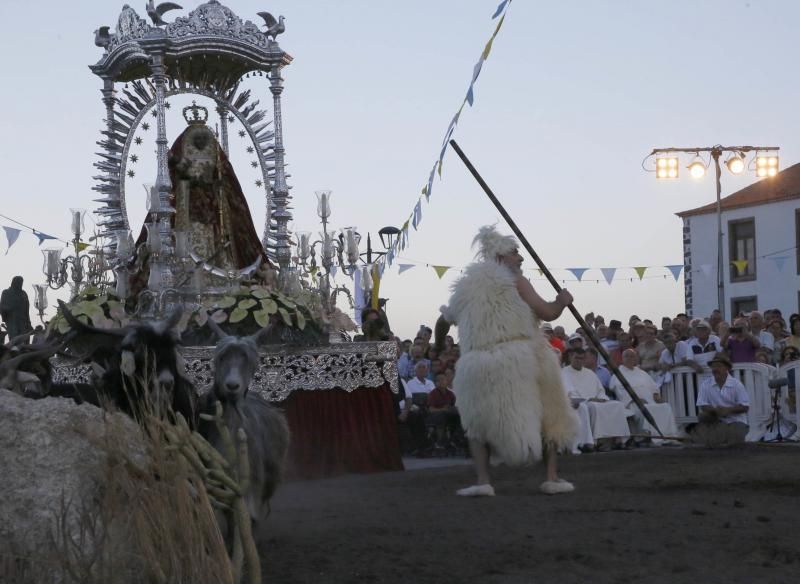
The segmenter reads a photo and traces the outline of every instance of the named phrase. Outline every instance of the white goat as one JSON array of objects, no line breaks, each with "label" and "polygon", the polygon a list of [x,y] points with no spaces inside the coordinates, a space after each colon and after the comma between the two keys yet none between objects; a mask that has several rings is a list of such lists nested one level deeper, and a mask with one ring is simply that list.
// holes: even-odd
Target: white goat
[{"label": "white goat", "polygon": [[[214,388],[201,398],[200,412],[214,415],[217,401],[223,403],[223,420],[231,436],[236,436],[241,427],[246,433],[250,473],[250,484],[245,499],[249,513],[254,524],[261,520],[269,508],[269,501],[282,478],[289,442],[289,428],[283,413],[270,405],[261,397],[247,390],[258,367],[258,342],[268,334],[269,327],[249,337],[228,336],[210,319],[208,323],[220,338],[214,355]],[[225,455],[220,435],[213,421],[200,420],[200,432],[213,447]],[[221,526],[224,535],[227,527]]]}]

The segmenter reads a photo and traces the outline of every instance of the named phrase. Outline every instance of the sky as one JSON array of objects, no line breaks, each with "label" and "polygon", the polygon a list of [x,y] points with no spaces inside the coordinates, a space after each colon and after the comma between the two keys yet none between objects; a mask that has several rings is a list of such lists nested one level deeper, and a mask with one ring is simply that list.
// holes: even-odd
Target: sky
[{"label": "sky", "polygon": [[[682,263],[681,222],[674,213],[712,202],[715,196],[713,179],[660,181],[642,169],[642,161],[653,148],[747,144],[780,146],[782,168],[800,161],[796,75],[791,74],[800,4],[791,0],[559,1],[514,0],[474,89],[474,106],[465,108],[454,136],[556,277],[574,295],[576,309],[626,321],[631,312],[654,320],[683,311],[683,276],[676,282],[663,266]],[[381,226],[401,226],[417,203],[450,121],[464,98],[474,66],[497,21],[490,20],[499,0],[318,1],[314,0],[229,0],[225,3],[244,19],[260,21],[255,13],[265,10],[286,16],[286,32],[277,39],[294,60],[284,71],[283,122],[295,230],[319,231],[314,190],[332,189],[332,227],[355,226],[375,239]],[[92,178],[104,115],[99,80],[88,69],[103,53],[93,42],[96,27],[115,24],[122,4],[111,0],[49,1],[35,12],[27,1],[0,0],[0,38],[6,82],[0,96],[4,133],[0,145],[0,171],[3,177],[2,214],[41,231],[69,240],[69,207],[97,208]],[[422,221],[394,266],[385,272],[381,291],[393,330],[403,338],[412,337],[421,323],[432,325],[461,269],[474,259],[470,244],[480,225],[494,223],[510,234],[501,217],[453,152],[449,150],[429,203],[422,203]],[[22,275],[32,301],[32,284],[42,282],[42,256],[35,236],[24,231],[8,254],[0,237],[0,284],[4,289],[14,275]],[[245,141],[231,137],[232,158],[260,233],[264,203],[244,153]],[[139,226],[145,208],[142,184],[154,182],[155,167],[145,146],[137,175],[126,183],[132,225]],[[723,171],[723,197],[757,180],[752,173],[735,176]],[[552,298],[555,294],[528,257],[523,267],[542,297]],[[167,13],[168,21],[202,4],[197,0],[183,0],[184,10]],[[180,119],[167,119],[170,142],[182,129]],[[600,267],[619,268],[610,286],[603,278]],[[591,268],[579,283],[566,267]],[[264,78],[252,87],[271,103]],[[49,293],[48,318],[63,291]],[[577,325],[567,313],[557,322],[573,330]],[[430,265],[452,266],[440,280]],[[640,282],[632,266],[651,266]],[[397,263],[415,265],[400,275]],[[143,17],[145,1],[133,7]],[[0,225],[16,226],[0,217]]]}]

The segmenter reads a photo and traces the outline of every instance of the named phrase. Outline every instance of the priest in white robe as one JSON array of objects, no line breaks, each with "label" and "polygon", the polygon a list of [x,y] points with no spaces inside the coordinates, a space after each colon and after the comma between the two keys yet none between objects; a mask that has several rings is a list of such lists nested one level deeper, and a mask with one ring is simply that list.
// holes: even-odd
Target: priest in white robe
[{"label": "priest in white robe", "polygon": [[[621,372],[629,383],[631,387],[653,417],[664,436],[676,436],[678,431],[673,411],[670,404],[662,401],[659,387],[649,374],[638,367],[638,353],[632,349],[624,350],[622,357],[623,363],[620,367]],[[621,402],[625,404],[628,409],[632,414],[631,419],[635,432],[640,433],[645,432],[654,435],[658,434],[653,427],[647,420],[628,394],[618,379],[615,377],[611,379],[610,388]],[[653,444],[663,444],[666,440],[653,438]]]},{"label": "priest in white robe", "polygon": [[[585,350],[581,348],[574,348],[569,351],[569,365],[562,369],[563,386],[582,420],[579,440],[585,440],[587,435],[595,441],[607,439],[622,445],[631,434],[626,418],[630,413],[621,402],[609,399],[598,376],[592,371],[584,367]],[[589,420],[589,433],[586,432],[585,421],[587,411]]]}]

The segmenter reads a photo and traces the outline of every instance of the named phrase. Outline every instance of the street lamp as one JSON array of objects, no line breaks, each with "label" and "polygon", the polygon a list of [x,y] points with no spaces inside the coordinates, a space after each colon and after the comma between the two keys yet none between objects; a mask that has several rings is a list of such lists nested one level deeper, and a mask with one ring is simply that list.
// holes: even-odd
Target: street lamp
[{"label": "street lamp", "polygon": [[723,153],[731,153],[725,164],[731,173],[738,174],[744,171],[746,154],[755,152],[754,162],[756,175],[760,177],[773,177],[778,173],[779,163],[778,153],[780,147],[728,146],[717,145],[710,147],[686,148],[655,148],[647,158],[655,157],[655,169],[646,169],[655,173],[657,179],[670,179],[678,177],[678,154],[691,154],[695,155],[688,167],[691,176],[698,179],[705,176],[708,165],[702,160],[701,153],[709,153],[714,162],[716,182],[717,246],[717,271],[718,307],[724,319],[725,311],[723,257],[723,241],[721,211],[721,166],[719,160]]}]

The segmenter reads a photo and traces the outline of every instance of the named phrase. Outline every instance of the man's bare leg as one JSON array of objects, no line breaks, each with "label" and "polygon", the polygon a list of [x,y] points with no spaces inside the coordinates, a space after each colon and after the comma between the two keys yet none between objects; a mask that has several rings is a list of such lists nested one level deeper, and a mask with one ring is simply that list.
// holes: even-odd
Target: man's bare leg
[{"label": "man's bare leg", "polygon": [[469,441],[470,453],[472,457],[477,477],[477,483],[473,486],[458,490],[457,494],[461,496],[494,496],[494,490],[490,483],[489,466],[489,449],[487,444],[471,439]]},{"label": "man's bare leg", "polygon": [[574,485],[558,477],[557,468],[557,450],[553,444],[548,442],[545,446],[544,451],[544,455],[546,466],[546,481],[540,485],[540,489],[543,493],[552,495],[557,494],[566,493],[574,491]]}]

